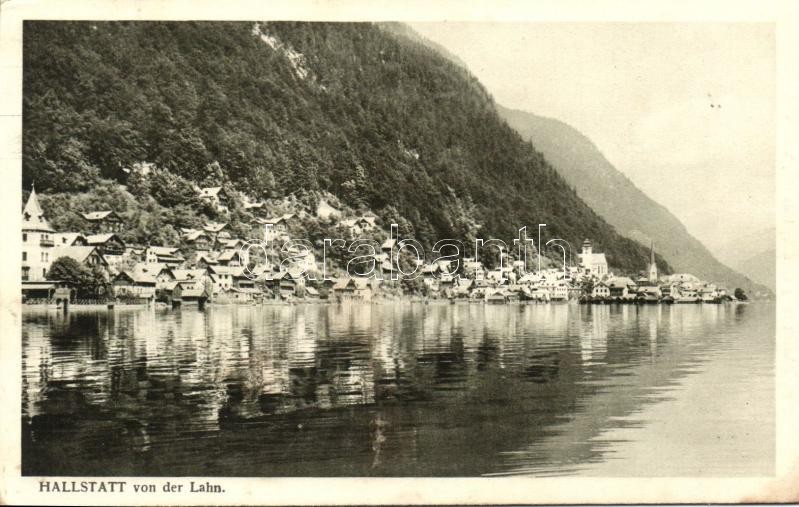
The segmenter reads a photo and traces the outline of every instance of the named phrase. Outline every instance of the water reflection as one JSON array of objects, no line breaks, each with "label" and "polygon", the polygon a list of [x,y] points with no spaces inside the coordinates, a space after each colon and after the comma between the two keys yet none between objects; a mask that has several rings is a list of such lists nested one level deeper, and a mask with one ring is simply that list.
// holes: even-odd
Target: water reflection
[{"label": "water reflection", "polygon": [[[647,433],[659,422],[647,408],[673,400],[695,378],[711,384],[719,397],[746,389],[763,395],[759,401],[730,396],[731,410],[744,401],[754,417],[773,421],[773,394],[774,306],[763,305],[622,306],[423,304],[400,303],[391,305],[216,307],[204,311],[126,311],[90,313],[29,313],[23,317],[23,471],[27,474],[300,476],[546,474],[597,473],[596,464],[617,463],[613,454],[631,453],[635,442],[662,441],[661,436]],[[704,473],[748,474],[773,470],[773,426],[730,415],[746,432],[758,432],[747,451],[760,459],[733,464],[721,459],[708,434],[706,455],[698,454]],[[627,458],[610,474],[637,475],[643,473],[637,458]],[[674,476],[680,466],[663,463],[655,472]],[[737,375],[720,375],[728,365],[737,368]]]}]

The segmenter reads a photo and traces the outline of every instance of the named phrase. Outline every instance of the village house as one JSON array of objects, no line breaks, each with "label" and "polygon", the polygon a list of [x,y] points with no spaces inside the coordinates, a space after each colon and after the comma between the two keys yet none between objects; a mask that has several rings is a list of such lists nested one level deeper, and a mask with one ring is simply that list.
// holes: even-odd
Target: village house
[{"label": "village house", "polygon": [[396,248],[397,244],[396,239],[392,238],[387,238],[381,245],[380,249],[382,253],[386,254],[387,258],[390,256],[392,251]]},{"label": "village house", "polygon": [[154,276],[156,280],[156,291],[163,290],[170,284],[176,280],[176,278],[171,268],[164,264],[139,264],[133,269],[141,269],[143,272],[148,273]]},{"label": "village house", "polygon": [[233,282],[232,273],[234,268],[226,266],[212,265],[207,268],[208,273],[212,286],[212,291],[213,295],[228,291],[233,287]]},{"label": "village house", "polygon": [[296,294],[297,289],[300,284],[300,280],[286,270],[282,270],[276,273],[269,273],[265,274],[264,280],[266,287],[272,291],[276,296],[284,299],[292,297]]},{"label": "village house", "polygon": [[120,298],[128,297],[154,300],[156,291],[156,278],[152,274],[140,269],[126,270],[121,272],[114,277],[112,284],[115,297]]},{"label": "village house", "polygon": [[208,273],[205,269],[172,269],[171,272],[174,277],[174,280],[192,288],[198,290],[203,290],[210,280]]},{"label": "village house", "polygon": [[125,249],[125,243],[114,233],[104,233],[86,236],[87,245],[96,247],[101,254],[106,255],[115,255],[120,256],[124,255]]},{"label": "village house", "polygon": [[110,211],[94,211],[80,214],[86,220],[87,224],[86,230],[92,233],[114,233],[121,232],[124,227],[124,221],[116,212],[108,210]]},{"label": "village house", "polygon": [[286,237],[290,228],[297,224],[296,214],[288,213],[281,216],[259,220],[258,223],[264,226],[271,226],[272,233],[280,237]]},{"label": "village house", "polygon": [[33,187],[22,214],[22,254],[21,277],[23,281],[40,281],[44,280],[52,262],[57,258],[53,256],[53,250],[55,246],[54,237],[54,231],[49,224],[39,203],[35,190]]},{"label": "village house", "polygon": [[83,265],[91,268],[95,267],[108,268],[108,264],[105,258],[95,246],[60,246],[53,249],[53,260],[63,257],[68,257],[73,259]]},{"label": "village house", "polygon": [[178,247],[150,246],[144,248],[142,253],[143,261],[150,264],[160,263],[161,264],[165,264],[171,267],[176,267],[182,265],[186,260],[180,255]]},{"label": "village house", "polygon": [[569,285],[565,280],[561,279],[559,280],[549,280],[542,284],[542,288],[546,290],[549,300],[556,301],[566,301],[569,297]]},{"label": "village house", "polygon": [[212,266],[220,265],[216,260],[214,252],[198,252],[195,259],[194,264],[197,268],[206,269]]},{"label": "village house", "polygon": [[341,221],[341,224],[349,230],[350,234],[357,237],[365,232],[373,231],[376,227],[376,216],[364,216]]},{"label": "village house", "polygon": [[592,289],[591,296],[593,298],[609,298],[611,293],[610,290],[609,285],[603,281],[600,281],[594,285]]},{"label": "village house", "polygon": [[264,208],[265,204],[263,201],[257,201],[251,198],[245,194],[241,194],[244,209],[251,212],[255,212],[260,210]]},{"label": "village house", "polygon": [[175,281],[173,289],[172,287],[170,298],[173,303],[180,302],[180,304],[184,304],[201,303],[211,298],[208,288],[203,285],[198,287],[193,281]]},{"label": "village house", "polygon": [[628,299],[632,298],[637,291],[635,283],[629,277],[615,277],[608,283],[609,292],[609,296],[613,298]]},{"label": "village house", "polygon": [[230,235],[223,235],[223,230],[229,225],[226,223],[209,222],[204,225],[202,230],[214,241],[221,238],[228,238]]},{"label": "village house", "polygon": [[243,260],[239,250],[233,249],[226,249],[218,254],[215,259],[216,263],[221,266],[225,266],[236,267],[243,265]]},{"label": "village house", "polygon": [[203,230],[189,229],[182,229],[181,241],[193,247],[198,250],[209,250],[213,245],[213,240],[211,236]]},{"label": "village house", "polygon": [[199,198],[204,201],[209,203],[217,212],[224,213],[229,211],[227,206],[223,201],[222,188],[220,185],[215,187],[211,187],[201,188],[199,191]]},{"label": "village house", "polygon": [[474,257],[463,257],[463,271],[466,276],[474,278],[479,278],[483,277],[484,273],[484,269],[481,261],[477,261]]},{"label": "village house", "polygon": [[370,301],[373,296],[373,288],[368,278],[358,277],[346,277],[339,280],[333,287],[333,293],[338,300],[343,301]]},{"label": "village house", "polygon": [[218,238],[215,245],[218,250],[240,250],[244,247],[246,243],[244,240],[236,238]]},{"label": "village house", "polygon": [[341,211],[330,204],[324,199],[320,199],[317,206],[316,215],[317,217],[325,220],[332,219],[341,218]]},{"label": "village house", "polygon": [[68,232],[64,233],[54,233],[54,242],[56,246],[84,246],[88,245],[87,239],[83,234],[75,232]]},{"label": "village house", "polygon": [[581,253],[578,254],[579,263],[582,273],[594,275],[598,277],[602,277],[608,273],[608,264],[604,253],[597,253],[593,252],[591,240],[587,239],[583,243]]}]

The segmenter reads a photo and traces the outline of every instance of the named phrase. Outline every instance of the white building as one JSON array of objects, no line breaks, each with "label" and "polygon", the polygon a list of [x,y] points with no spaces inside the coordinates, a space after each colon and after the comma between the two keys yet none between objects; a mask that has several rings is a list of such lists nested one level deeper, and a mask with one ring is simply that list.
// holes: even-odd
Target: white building
[{"label": "white building", "polygon": [[606,275],[608,272],[608,267],[606,258],[604,253],[594,253],[592,249],[592,242],[587,238],[583,243],[581,253],[578,254],[578,257],[582,273],[587,274],[592,274],[599,277]]},{"label": "white building", "polygon": [[38,281],[45,280],[47,271],[54,260],[53,256],[54,242],[54,231],[47,221],[39,204],[34,188],[31,192],[22,214],[22,266],[21,277],[23,281]]}]

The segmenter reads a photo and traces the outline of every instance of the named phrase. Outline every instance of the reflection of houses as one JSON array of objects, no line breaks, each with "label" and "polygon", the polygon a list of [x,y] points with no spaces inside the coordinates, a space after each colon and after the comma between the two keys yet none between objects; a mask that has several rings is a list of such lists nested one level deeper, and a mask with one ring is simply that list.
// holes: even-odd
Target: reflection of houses
[{"label": "reflection of houses", "polygon": [[51,263],[55,258],[52,251],[55,245],[53,236],[54,232],[47,221],[39,204],[35,189],[32,190],[22,214],[22,264],[21,277],[23,281],[35,281],[44,280]]},{"label": "reflection of houses", "polygon": [[373,291],[370,279],[359,277],[346,277],[339,280],[333,287],[333,292],[336,297],[343,301],[368,301],[372,299]]},{"label": "reflection of houses", "polygon": [[120,216],[114,211],[94,211],[86,213],[81,213],[81,215],[88,223],[88,230],[95,233],[107,233],[120,232],[124,226],[124,222]]},{"label": "reflection of houses", "polygon": [[590,240],[586,239],[582,246],[582,251],[578,255],[581,271],[586,274],[591,274],[600,277],[608,273],[608,264],[604,253],[593,253],[592,244]]}]

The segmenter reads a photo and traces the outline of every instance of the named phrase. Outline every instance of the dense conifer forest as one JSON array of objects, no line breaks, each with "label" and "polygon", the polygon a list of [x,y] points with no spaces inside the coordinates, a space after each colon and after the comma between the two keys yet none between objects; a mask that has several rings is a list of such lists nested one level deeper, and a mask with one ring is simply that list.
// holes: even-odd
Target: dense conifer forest
[{"label": "dense conifer forest", "polygon": [[[97,191],[124,206],[128,217],[138,217],[131,234],[138,242],[155,233],[166,240],[176,236],[168,230],[219,217],[198,201],[192,185],[222,185],[260,199],[279,199],[289,195],[311,205],[321,191],[334,194],[350,207],[374,210],[382,220],[399,222],[403,234],[430,246],[439,238],[495,237],[511,241],[519,227],[546,223],[545,238],[559,237],[578,247],[585,237],[593,238],[596,250],[606,252],[610,266],[629,271],[644,269],[649,258],[646,247],[622,236],[585,204],[536,149],[499,118],[492,98],[473,76],[432,49],[383,26],[362,23],[148,22],[28,22],[24,28],[23,184],[27,190],[34,181],[53,225],[68,224],[76,203],[101,203]],[[233,209],[229,222],[247,221]],[[670,267],[659,258],[662,272]]]}]

